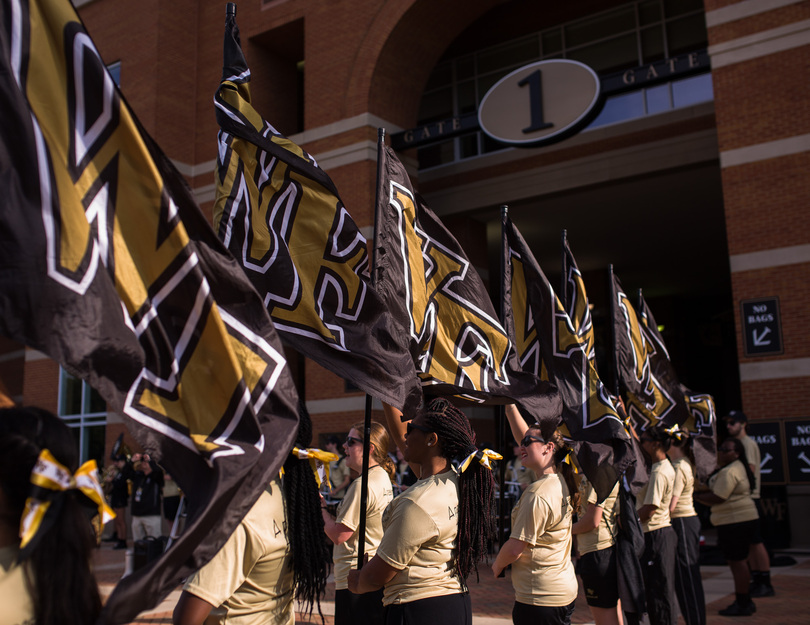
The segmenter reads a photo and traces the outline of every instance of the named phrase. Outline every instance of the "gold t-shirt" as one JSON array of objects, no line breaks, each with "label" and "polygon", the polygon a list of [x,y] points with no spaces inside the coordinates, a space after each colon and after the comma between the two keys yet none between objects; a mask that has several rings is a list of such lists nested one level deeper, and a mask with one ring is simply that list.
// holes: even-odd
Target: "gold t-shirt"
[{"label": "gold t-shirt", "polygon": [[294,623],[293,598],[294,593],[293,576],[288,543],[284,501],[280,482],[277,478],[267,488],[247,514],[223,547],[212,560],[193,575],[184,586],[185,590],[216,607],[205,624],[220,623],[230,625],[258,625],[262,624],[285,625]]},{"label": "gold t-shirt", "polygon": [[673,489],[673,496],[678,498],[674,509],[671,513],[671,518],[682,518],[696,516],[693,500],[694,484],[694,469],[691,463],[686,457],[679,458],[672,462],[675,473],[675,479]]},{"label": "gold t-shirt", "polygon": [[574,601],[578,591],[577,582],[571,557],[572,539],[571,529],[573,512],[568,489],[564,481],[556,474],[547,474],[529,486],[524,492],[513,509],[511,517],[511,538],[528,543],[527,547],[512,565],[512,581],[515,591],[516,601],[523,604],[554,607],[565,606]]},{"label": "gold t-shirt", "polygon": [[453,469],[445,472],[419,480],[392,501],[383,514],[382,521],[384,534],[376,555],[399,572],[384,586],[383,605],[404,603],[430,597],[460,593],[464,591],[460,581],[451,571],[453,554],[458,530],[458,476]]},{"label": "gold t-shirt", "polygon": [[506,481],[516,482],[521,485],[528,485],[537,480],[536,476],[532,470],[524,466],[520,458],[515,458],[507,467],[505,478]]},{"label": "gold t-shirt", "polygon": [[0,551],[0,607],[0,625],[35,625],[34,607],[25,582],[23,568],[16,563],[19,551],[17,547],[2,547]]},{"label": "gold t-shirt", "polygon": [[590,505],[597,505],[602,508],[602,515],[599,525],[592,530],[577,535],[577,547],[580,555],[607,548],[615,544],[615,538],[618,528],[616,522],[616,516],[618,512],[618,494],[619,482],[617,482],[610,494],[602,503],[597,503],[597,494],[591,483],[583,476],[579,484],[580,498],[580,506],[577,514],[581,517]]},{"label": "gold t-shirt", "polygon": [[652,465],[649,482],[643,486],[638,495],[636,509],[640,510],[644,505],[654,505],[656,509],[648,520],[642,523],[644,533],[671,526],[669,507],[673,491],[675,472],[670,460],[666,458],[661,461]]},{"label": "gold t-shirt", "polygon": [[[334,575],[336,590],[348,589],[348,575],[350,570],[356,567],[359,541],[357,532],[360,522],[360,512],[361,478],[357,478],[349,486],[344,498],[337,508],[336,522],[344,525],[355,532],[349,539],[333,548]],[[393,498],[392,484],[388,474],[380,465],[369,469],[368,480],[368,492],[366,509],[365,552],[370,558],[374,555],[383,535],[382,522],[382,513]]]},{"label": "gold t-shirt", "polygon": [[761,454],[757,443],[747,435],[740,439],[744,447],[749,464],[753,466],[753,471],[755,479],[755,486],[751,494],[752,499],[760,499],[761,475]]},{"label": "gold t-shirt", "polygon": [[751,496],[751,491],[747,473],[741,460],[735,460],[721,469],[710,478],[708,484],[713,493],[727,501],[712,505],[710,520],[714,526],[725,525],[758,519],[758,512]]}]

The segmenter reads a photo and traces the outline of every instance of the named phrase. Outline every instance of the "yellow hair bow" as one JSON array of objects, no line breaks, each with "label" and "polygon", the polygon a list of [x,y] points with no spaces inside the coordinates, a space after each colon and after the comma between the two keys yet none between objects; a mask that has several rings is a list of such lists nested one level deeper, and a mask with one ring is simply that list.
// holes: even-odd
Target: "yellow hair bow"
[{"label": "yellow hair bow", "polygon": [[301,459],[309,459],[313,471],[315,475],[319,489],[322,481],[318,468],[319,461],[324,468],[326,481],[329,482],[330,468],[330,462],[339,460],[339,456],[331,452],[324,451],[316,448],[308,448],[302,449],[298,447],[293,447],[291,453]]},{"label": "yellow hair bow", "polygon": [[502,455],[490,449],[484,449],[482,450],[476,450],[466,457],[459,467],[459,473],[463,473],[469,466],[474,458],[477,458],[480,464],[484,466],[492,471],[491,460],[500,460],[504,457]]},{"label": "yellow hair bow", "polygon": [[[102,489],[99,481],[96,460],[90,460],[81,465],[74,474],[56,460],[49,450],[43,448],[32,471],[30,479],[32,484],[47,491],[62,492],[74,489],[79,490],[97,506],[102,526],[115,517],[114,513],[105,502]],[[26,500],[20,527],[21,549],[25,548],[31,541],[39,530],[43,520],[52,502],[47,499],[40,499],[32,495]]]},{"label": "yellow hair bow", "polygon": [[677,439],[679,441],[686,437],[687,433],[679,428],[678,423],[669,428],[664,430],[666,434]]}]

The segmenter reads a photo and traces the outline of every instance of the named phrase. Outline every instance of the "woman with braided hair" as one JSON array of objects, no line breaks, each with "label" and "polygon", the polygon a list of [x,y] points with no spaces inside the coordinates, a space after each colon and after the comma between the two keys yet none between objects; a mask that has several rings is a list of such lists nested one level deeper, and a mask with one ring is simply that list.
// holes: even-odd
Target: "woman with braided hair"
[{"label": "woman with braided hair", "polygon": [[[77,488],[77,480],[87,481],[96,462],[79,467],[79,455],[73,437],[64,422],[49,412],[36,408],[0,408],[0,606],[0,624],[85,625],[95,622],[101,609],[98,587],[91,570],[91,558],[96,543],[90,521],[89,498]],[[49,473],[52,483],[60,487],[48,486],[45,493],[37,477]],[[104,500],[99,483],[95,506]],[[38,514],[28,515],[28,511],[43,509],[45,513],[40,520]],[[87,465],[90,473],[82,473]]]},{"label": "woman with braided hair", "polygon": [[[320,500],[317,483],[309,462],[292,452],[283,465],[283,476],[273,479],[220,551],[187,581],[173,614],[173,624],[178,625],[201,625],[215,622],[222,623],[289,625],[294,623],[293,597],[303,603],[305,611],[311,613],[316,604],[320,614],[320,598],[325,592],[329,568],[329,554],[323,539],[323,520],[319,512]],[[306,447],[312,439],[312,422],[302,402],[299,408],[299,424],[295,450]]]},{"label": "woman with braided hair", "polygon": [[444,398],[431,400],[422,412],[406,424],[401,421],[402,414],[393,407],[385,406],[388,429],[419,480],[393,501],[382,516],[384,535],[375,555],[362,569],[349,572],[348,589],[357,594],[384,589],[385,621],[387,625],[436,622],[445,625],[471,625],[473,615],[465,580],[487,553],[495,531],[492,509],[493,482],[489,462],[492,452],[476,449],[474,433],[465,415]]},{"label": "woman with braided hair", "polygon": [[512,581],[515,591],[512,619],[515,625],[569,625],[578,591],[576,576],[571,558],[573,510],[578,506],[579,495],[574,480],[573,467],[564,461],[572,450],[565,443],[553,420],[529,426],[514,404],[506,407],[506,413],[513,435],[519,442],[522,463],[540,477],[523,492],[512,512],[510,538],[501,548],[492,566],[493,572],[497,578],[508,565],[512,563]]},{"label": "woman with braided hair", "polygon": [[[334,544],[333,555],[335,587],[335,625],[372,624],[383,624],[383,590],[357,595],[348,591],[348,573],[357,564],[361,505],[361,478],[352,481],[337,508],[337,516],[333,517],[322,501],[322,511],[325,532]],[[397,472],[388,454],[389,434],[381,423],[371,422],[364,553],[370,557],[374,555],[383,535],[382,514],[393,498],[393,481]],[[360,421],[352,426],[344,444],[347,467],[361,474],[363,466],[363,434],[366,425]]]}]

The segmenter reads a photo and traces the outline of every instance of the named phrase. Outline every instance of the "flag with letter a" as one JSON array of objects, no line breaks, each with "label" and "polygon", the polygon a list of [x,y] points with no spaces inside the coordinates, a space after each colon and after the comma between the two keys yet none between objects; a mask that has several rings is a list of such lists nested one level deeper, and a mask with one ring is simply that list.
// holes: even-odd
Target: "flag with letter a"
[{"label": "flag with letter a", "polygon": [[533,374],[521,371],[513,346],[497,317],[482,281],[457,241],[413,189],[404,167],[390,148],[382,146],[378,156],[381,160],[376,223],[375,269],[378,289],[385,297],[392,314],[401,325],[410,342],[411,355],[426,394],[459,396],[472,401],[517,402],[537,419],[560,417],[560,399],[554,387]]},{"label": "flag with letter a", "polygon": [[0,166],[5,200],[0,205],[0,332],[48,355],[98,390],[146,450],[174,477],[187,497],[188,515],[185,531],[160,558],[121,580],[106,603],[101,623],[127,623],[159,601],[217,552],[281,466],[293,443],[297,427],[297,397],[277,335],[259,297],[194,202],[183,179],[142,128],[119,91],[71,4],[66,0],[18,0],[4,3],[0,45],[2,118],[0,122]]},{"label": "flag with letter a", "polygon": [[[597,374],[594,364],[588,356],[593,344],[585,331],[579,333],[577,325],[566,312],[521,234],[509,218],[503,217],[503,244],[505,279],[507,286],[505,326],[515,341],[519,360],[523,369],[550,381],[559,389],[563,405],[563,420],[572,439],[579,442],[578,457],[583,470],[594,485],[599,497],[606,497],[632,459],[629,437],[605,387]],[[604,471],[607,465],[613,466],[613,471]],[[580,330],[587,326],[579,323]]]},{"label": "flag with letter a", "polygon": [[373,396],[412,414],[421,402],[421,393],[406,346],[384,303],[370,283],[367,242],[343,204],[331,179],[306,152],[278,132],[254,110],[250,102],[250,72],[243,54],[234,15],[228,15],[225,34],[223,78],[215,98],[217,120],[220,125],[216,180],[217,190],[214,219],[218,235],[235,256],[262,297],[283,341]]}]

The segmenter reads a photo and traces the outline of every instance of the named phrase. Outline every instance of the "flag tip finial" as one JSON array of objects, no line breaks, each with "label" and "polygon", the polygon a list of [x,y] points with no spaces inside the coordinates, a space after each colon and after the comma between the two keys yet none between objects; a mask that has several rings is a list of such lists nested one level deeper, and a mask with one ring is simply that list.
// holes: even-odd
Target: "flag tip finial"
[{"label": "flag tip finial", "polygon": [[236,13],[236,3],[232,2],[228,2],[226,5],[226,17],[235,17]]}]

